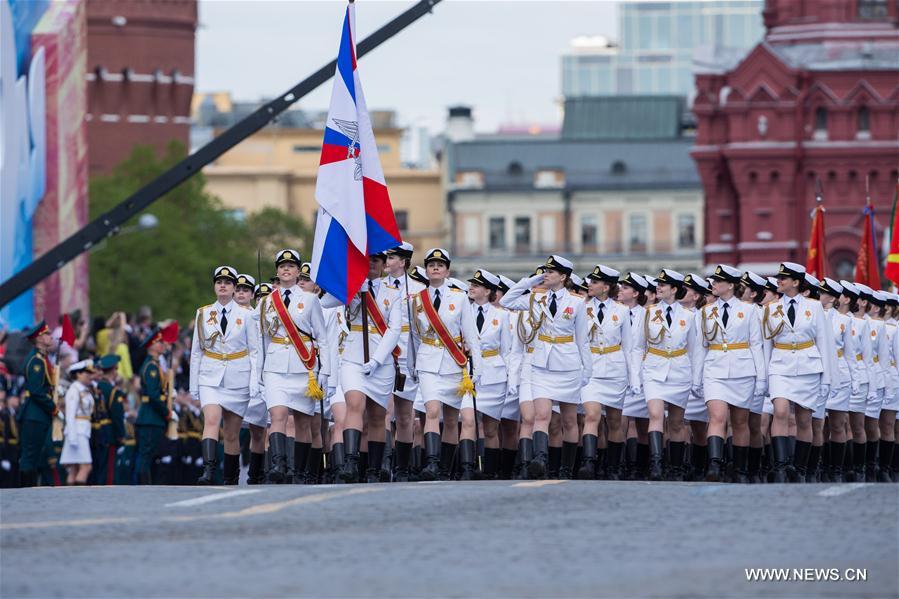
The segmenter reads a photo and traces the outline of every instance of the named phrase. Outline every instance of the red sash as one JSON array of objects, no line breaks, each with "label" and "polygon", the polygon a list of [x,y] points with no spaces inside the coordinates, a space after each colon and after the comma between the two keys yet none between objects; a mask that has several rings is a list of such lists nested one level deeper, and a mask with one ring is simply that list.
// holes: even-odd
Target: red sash
[{"label": "red sash", "polygon": [[316,359],[315,353],[305,346],[298,329],[289,314],[278,289],[270,295],[272,303],[286,331],[288,338],[295,349],[299,357],[307,369],[311,371],[315,369]]},{"label": "red sash", "polygon": [[[432,303],[429,293],[429,289],[426,288],[419,294],[424,312],[430,324],[453,359],[464,370],[467,364],[467,358],[462,348],[456,344],[453,338],[440,318]],[[462,307],[467,309],[467,305]]]},{"label": "red sash", "polygon": [[[374,323],[379,333],[382,337],[386,334],[387,328],[387,324],[376,302],[371,293],[365,293],[366,302],[366,306],[369,316]],[[398,345],[393,351],[392,354],[395,359],[398,359],[400,355],[400,349]]]}]

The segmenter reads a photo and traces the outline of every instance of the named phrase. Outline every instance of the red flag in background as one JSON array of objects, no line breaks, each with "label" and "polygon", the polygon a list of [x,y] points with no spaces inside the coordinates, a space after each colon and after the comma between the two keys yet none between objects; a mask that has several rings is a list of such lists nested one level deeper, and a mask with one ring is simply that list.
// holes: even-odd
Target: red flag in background
[{"label": "red flag in background", "polygon": [[178,322],[173,320],[172,322],[165,326],[161,330],[161,334],[163,342],[168,343],[176,343],[178,339],[179,329]]},{"label": "red flag in background", "polygon": [[876,237],[874,233],[874,207],[869,203],[864,209],[864,219],[862,240],[857,259],[855,275],[855,281],[866,285],[876,290],[881,289],[881,285],[879,272],[878,255],[876,245]]},{"label": "red flag in background", "polygon": [[64,314],[62,321],[60,341],[65,343],[74,348],[74,343],[76,339],[75,333],[69,314]]},{"label": "red flag in background", "polygon": [[884,273],[885,277],[892,281],[895,285],[899,285],[899,226],[897,226],[897,202],[899,202],[899,179],[897,179],[894,197],[893,208],[891,222],[891,240]]},{"label": "red flag in background", "polygon": [[815,207],[806,263],[806,271],[819,279],[823,279],[826,275],[825,270],[825,259],[826,253],[825,248],[824,225],[824,210],[823,206],[819,205]]}]

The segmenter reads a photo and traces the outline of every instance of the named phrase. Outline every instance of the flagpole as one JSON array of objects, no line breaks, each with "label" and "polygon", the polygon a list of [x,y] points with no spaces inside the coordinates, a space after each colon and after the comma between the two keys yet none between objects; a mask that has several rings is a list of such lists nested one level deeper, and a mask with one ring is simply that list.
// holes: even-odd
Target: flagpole
[{"label": "flagpole", "polygon": [[367,297],[368,293],[367,290],[360,290],[361,303],[362,325],[363,349],[363,355],[364,363],[368,363],[370,359],[369,344],[368,324],[367,301]]}]

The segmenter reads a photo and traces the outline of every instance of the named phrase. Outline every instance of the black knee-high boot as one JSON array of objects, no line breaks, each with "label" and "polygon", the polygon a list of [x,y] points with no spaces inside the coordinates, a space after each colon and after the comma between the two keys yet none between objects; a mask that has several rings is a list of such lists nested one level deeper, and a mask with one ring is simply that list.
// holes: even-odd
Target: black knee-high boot
[{"label": "black knee-high boot", "polygon": [[636,448],[636,475],[634,480],[647,480],[649,471],[650,459],[650,448],[648,444],[643,444],[638,442]]},{"label": "black knee-high boot", "polygon": [[343,432],[343,444],[344,462],[339,474],[340,482],[351,484],[359,482],[359,468],[360,454],[359,450],[361,442],[362,432],[355,429],[345,429]]},{"label": "black knee-high boot", "polygon": [[561,461],[562,447],[549,446],[548,450],[547,471],[546,478],[551,479],[559,479],[559,472]]},{"label": "black knee-high boot", "polygon": [[748,450],[748,470],[749,482],[753,484],[757,484],[761,482],[760,473],[762,454],[762,447],[754,447],[750,446]]},{"label": "black knee-high boot", "polygon": [[476,444],[474,440],[464,439],[460,441],[458,448],[459,452],[460,476],[459,480],[468,481],[475,479],[476,462]]},{"label": "black knee-high boot", "polygon": [[517,452],[516,450],[506,449],[502,449],[500,460],[500,476],[502,480],[510,480],[514,471]]},{"label": "black knee-high boot", "polygon": [[500,462],[502,454],[502,450],[498,448],[488,448],[484,447],[483,478],[490,480],[496,479],[498,475],[500,466]]},{"label": "black knee-high boot", "polygon": [[518,450],[516,455],[517,463],[517,468],[515,472],[514,478],[518,480],[527,480],[529,477],[529,465],[534,457],[534,443],[532,438],[519,438]]},{"label": "black knee-high boot", "polygon": [[621,462],[622,452],[624,448],[624,443],[609,441],[607,449],[607,480],[620,480],[622,475],[621,470]]},{"label": "black knee-high boot", "polygon": [[439,480],[452,480],[454,473],[454,464],[457,445],[443,442],[441,442],[440,449],[440,471]]},{"label": "black knee-high boot", "polygon": [[211,485],[215,484],[215,473],[217,465],[217,454],[218,440],[210,438],[204,438],[201,442],[201,449],[204,466],[203,473],[197,481],[197,485]]},{"label": "black knee-high boot", "polygon": [[247,484],[252,485],[263,484],[265,476],[264,473],[264,467],[265,453],[250,453],[250,454]]},{"label": "black knee-high boot", "polygon": [[866,482],[865,464],[866,454],[866,443],[859,443],[853,442],[851,451],[852,455],[853,465],[854,482]]},{"label": "black knee-high boot", "polygon": [[812,483],[818,482],[817,478],[819,470],[819,465],[822,447],[822,446],[811,445],[806,469],[807,473],[805,482]]},{"label": "black knee-high boot", "polygon": [[893,482],[891,474],[894,447],[895,443],[892,441],[886,441],[881,439],[879,442],[879,470],[877,474],[877,482]]},{"label": "black knee-high boot", "polygon": [[867,482],[876,482],[877,478],[877,454],[879,445],[879,441],[868,441],[866,444],[865,476]]},{"label": "black knee-high boot", "polygon": [[741,446],[733,445],[734,463],[734,471],[733,482],[741,484],[748,484],[750,481],[748,474],[748,470],[749,454],[750,448],[745,446]]},{"label": "black knee-high boot", "polygon": [[534,453],[532,458],[527,464],[527,470],[528,478],[535,480],[541,479],[545,476],[549,452],[548,439],[548,433],[537,431],[533,433],[533,447]]},{"label": "black knee-high boot", "polygon": [[435,480],[439,477],[440,473],[441,441],[440,434],[435,432],[424,433],[424,444],[426,463],[422,469],[420,475],[420,480],[425,481],[431,481]]},{"label": "black knee-high boot", "polygon": [[598,436],[590,434],[585,434],[582,438],[583,449],[582,450],[582,464],[578,470],[577,477],[582,480],[591,480],[595,478],[595,468],[597,456],[597,452]]},{"label": "black knee-high boot", "polygon": [[771,437],[774,463],[773,471],[774,473],[772,483],[787,483],[787,477],[786,469],[789,458],[789,438],[785,436]]},{"label": "black knee-high boot", "polygon": [[271,433],[269,436],[269,446],[271,457],[271,467],[269,473],[269,478],[272,483],[276,484],[280,484],[284,482],[287,474],[287,436],[283,433]]},{"label": "black knee-high boot", "polygon": [[708,445],[701,446],[694,444],[691,447],[691,460],[692,480],[697,481],[704,480],[706,464],[708,457]]},{"label": "black knee-high boot", "polygon": [[560,453],[561,461],[559,471],[559,478],[563,480],[570,480],[573,476],[573,471],[577,454],[578,444],[574,442],[564,442]]},{"label": "black knee-high boot", "polygon": [[396,441],[395,446],[396,467],[394,477],[394,482],[409,482],[410,470],[410,460],[412,453],[413,447],[412,443]]},{"label": "black knee-high boot", "polygon": [[719,436],[710,436],[707,438],[708,448],[708,466],[705,477],[705,480],[709,482],[719,482],[723,480],[724,470],[724,455],[725,439]]},{"label": "black knee-high boot", "polygon": [[626,438],[625,447],[625,478],[628,480],[637,480],[638,447],[638,440],[634,437]]},{"label": "black knee-high boot", "polygon": [[311,443],[294,441],[294,469],[293,484],[305,484],[306,480],[306,468],[311,447]]},{"label": "black knee-high boot", "polygon": [[381,482],[381,477],[380,473],[386,444],[383,442],[369,440],[368,447],[368,467],[365,473],[367,483],[377,483]]},{"label": "black knee-high boot", "polygon": [[829,474],[831,482],[840,483],[844,482],[843,468],[846,446],[846,442],[830,442],[830,472]]},{"label": "black knee-high boot", "polygon": [[795,480],[790,482],[795,482],[802,483],[806,482],[806,477],[808,469],[808,462],[811,449],[811,443],[797,440],[795,444],[793,460],[793,463],[796,470],[796,476]]},{"label": "black knee-high boot", "polygon": [[649,436],[650,461],[649,480],[654,481],[662,480],[663,474],[662,466],[663,438],[662,432],[658,431],[650,431]]},{"label": "black knee-high boot", "polygon": [[316,448],[314,447],[310,449],[306,469],[305,484],[314,485],[319,484],[322,464],[323,448]]},{"label": "black knee-high boot", "polygon": [[669,459],[670,467],[669,480],[676,481],[684,481],[684,458],[686,445],[685,442],[681,442],[669,441]]},{"label": "black knee-high boot", "polygon": [[240,465],[240,457],[238,453],[233,455],[226,453],[224,454],[223,473],[223,485],[238,485],[239,481]]}]

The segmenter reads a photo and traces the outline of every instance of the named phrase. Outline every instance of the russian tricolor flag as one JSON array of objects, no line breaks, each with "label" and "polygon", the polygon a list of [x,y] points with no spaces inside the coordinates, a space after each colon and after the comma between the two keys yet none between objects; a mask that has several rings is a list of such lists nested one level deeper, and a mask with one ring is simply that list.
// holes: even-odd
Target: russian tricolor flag
[{"label": "russian tricolor flag", "polygon": [[320,287],[346,304],[361,287],[368,271],[368,256],[400,245],[401,241],[380,162],[356,62],[354,5],[349,3],[343,23],[335,76],[316,184],[315,196],[319,205],[312,259],[312,278]]}]

